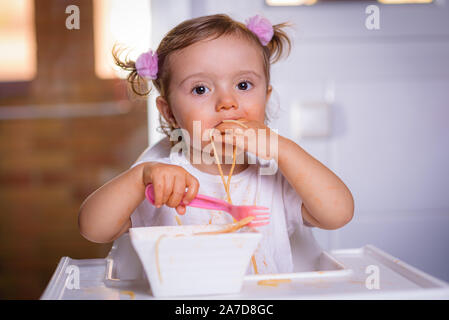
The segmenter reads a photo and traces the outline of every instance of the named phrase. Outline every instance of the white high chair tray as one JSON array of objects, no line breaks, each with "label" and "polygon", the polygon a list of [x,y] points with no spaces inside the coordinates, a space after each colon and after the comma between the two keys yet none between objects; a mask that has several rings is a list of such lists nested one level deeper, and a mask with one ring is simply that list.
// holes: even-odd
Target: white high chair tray
[{"label": "white high chair tray", "polygon": [[[324,255],[323,261],[330,261],[336,263],[336,270],[307,272],[279,275],[253,275],[245,277],[240,294],[205,296],[183,296],[178,299],[230,299],[234,300],[251,299],[398,299],[449,299],[449,284],[425,273],[399,260],[371,245],[367,245],[361,248],[355,249],[336,250]],[[129,276],[127,280],[114,278],[114,262],[110,254],[107,259],[74,260],[68,257],[63,257],[40,299],[157,299],[152,296],[147,279],[133,279]],[[289,278],[290,282],[280,283],[276,286],[268,286],[257,284],[262,278]],[[376,273],[378,277],[378,288],[372,280]],[[79,288],[73,285],[79,277]]]}]

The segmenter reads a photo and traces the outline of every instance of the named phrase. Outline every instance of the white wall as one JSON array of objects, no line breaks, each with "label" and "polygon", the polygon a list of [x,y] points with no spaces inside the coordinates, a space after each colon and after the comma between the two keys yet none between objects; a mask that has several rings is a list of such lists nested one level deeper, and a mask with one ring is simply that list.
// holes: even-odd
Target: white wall
[{"label": "white wall", "polygon": [[[354,219],[344,228],[334,231],[315,230],[315,234],[324,248],[329,249],[357,247],[370,243],[431,274],[449,281],[449,153],[447,140],[449,136],[449,0],[441,0],[432,5],[380,5],[380,30],[365,29],[365,7],[373,2],[345,2],[320,4],[312,7],[274,8],[266,6],[263,0],[198,0],[182,1],[152,0],[153,26],[155,45],[168,28],[188,17],[218,13],[227,13],[241,21],[255,14],[263,14],[274,23],[290,21],[296,25],[293,32],[294,50],[288,59],[273,66],[272,82],[279,95],[282,111],[281,117],[272,126],[296,142],[336,173],[348,186],[354,195],[356,208]],[[289,120],[292,108],[302,102],[324,100],[326,92],[333,96],[331,134],[324,138],[301,138],[294,135]]]}]

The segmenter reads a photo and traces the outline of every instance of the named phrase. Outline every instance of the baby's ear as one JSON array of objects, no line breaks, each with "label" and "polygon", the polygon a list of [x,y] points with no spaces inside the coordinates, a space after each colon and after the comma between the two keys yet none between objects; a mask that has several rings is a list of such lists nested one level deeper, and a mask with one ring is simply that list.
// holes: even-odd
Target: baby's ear
[{"label": "baby's ear", "polygon": [[176,121],[168,103],[166,99],[161,96],[158,96],[156,99],[156,105],[159,111],[167,122],[173,124],[171,125],[176,124]]}]

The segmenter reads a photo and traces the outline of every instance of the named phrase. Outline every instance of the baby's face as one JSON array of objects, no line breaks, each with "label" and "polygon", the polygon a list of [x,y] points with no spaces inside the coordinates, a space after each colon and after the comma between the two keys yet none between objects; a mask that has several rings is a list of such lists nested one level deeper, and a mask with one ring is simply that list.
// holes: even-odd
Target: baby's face
[{"label": "baby's face", "polygon": [[170,85],[170,107],[178,125],[189,132],[191,139],[193,138],[193,121],[201,121],[202,136],[204,130],[216,127],[222,120],[243,118],[263,123],[265,119],[265,107],[271,92],[271,87],[267,88],[267,81],[264,71],[262,51],[256,45],[245,39],[234,36],[222,36],[216,39],[199,42],[174,53],[170,57],[171,80]]}]

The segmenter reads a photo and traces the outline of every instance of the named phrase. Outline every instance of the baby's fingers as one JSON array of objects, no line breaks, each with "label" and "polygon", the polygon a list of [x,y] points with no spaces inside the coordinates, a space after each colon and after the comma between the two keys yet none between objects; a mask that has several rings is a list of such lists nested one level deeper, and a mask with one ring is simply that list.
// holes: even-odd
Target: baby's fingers
[{"label": "baby's fingers", "polygon": [[176,207],[176,210],[179,215],[184,215],[186,211],[186,207],[184,205],[180,204],[180,205]]},{"label": "baby's fingers", "polygon": [[157,183],[153,183],[154,199],[154,204],[158,209],[162,204],[162,203],[164,191],[165,186],[163,181],[161,181]]},{"label": "baby's fingers", "polygon": [[174,183],[174,177],[170,175],[166,175],[164,180],[165,180],[164,194],[163,197],[163,204],[168,205],[168,202],[171,195],[173,191]]},{"label": "baby's fingers", "polygon": [[199,187],[199,183],[197,179],[191,175],[189,173],[186,177],[186,184],[188,188],[183,200],[183,203],[187,205],[189,203],[195,198],[198,192]]},{"label": "baby's fingers", "polygon": [[185,180],[184,175],[180,175],[182,176],[176,176],[174,180],[174,183],[172,193],[168,201],[167,205],[170,207],[177,207],[181,202],[185,192],[186,183]]}]

